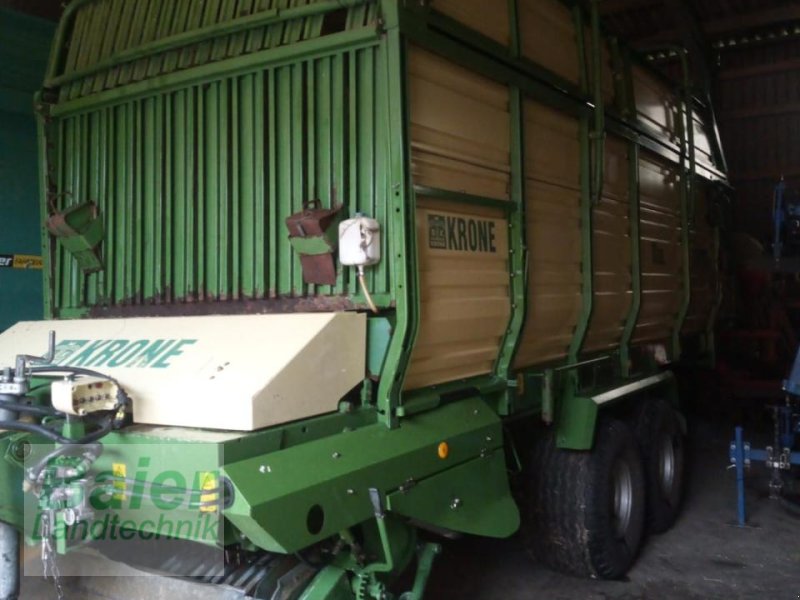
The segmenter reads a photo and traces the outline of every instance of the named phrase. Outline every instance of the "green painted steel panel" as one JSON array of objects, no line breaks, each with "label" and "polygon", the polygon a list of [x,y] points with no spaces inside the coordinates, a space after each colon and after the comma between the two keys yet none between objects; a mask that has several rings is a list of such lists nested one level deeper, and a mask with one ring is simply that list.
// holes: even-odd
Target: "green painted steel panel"
[{"label": "green painted steel panel", "polygon": [[[375,35],[376,9],[362,0],[339,2],[264,1],[197,13],[197,3],[185,1],[166,7],[170,3],[146,2],[130,15],[131,2],[77,2],[59,34],[70,40],[68,50],[52,65],[47,85],[59,84],[57,112],[45,128],[47,139],[55,148],[48,167],[53,186],[47,202],[59,209],[84,201],[96,202],[105,221],[104,272],[85,276],[64,249],[56,246],[52,287],[54,316],[74,317],[94,309],[97,314],[148,314],[231,311],[240,312],[350,308],[360,304],[356,274],[340,269],[336,286],[305,285],[298,255],[289,243],[285,220],[307,201],[320,199],[324,208],[343,203],[345,216],[361,212],[387,224],[389,118],[387,98],[378,91],[386,49]],[[266,59],[233,74],[227,69],[158,90],[177,71],[193,73],[218,61],[235,61],[287,44],[320,44],[310,57],[274,63]],[[368,283],[378,305],[388,306],[392,297],[391,263],[385,260],[368,274]],[[323,44],[363,30],[373,39],[341,51]],[[93,102],[116,88],[126,92],[101,105],[70,110],[70,100]],[[115,40],[107,28],[94,28],[95,19],[120,21]],[[146,92],[126,97],[134,83],[147,80]],[[173,19],[171,27],[149,23],[158,4],[158,21]]]},{"label": "green painted steel panel", "polygon": [[[5,10],[0,10],[0,63],[3,67],[0,71],[0,176],[0,212],[3,216],[0,226],[0,254],[18,254],[39,255],[41,230],[39,206],[37,134],[33,111],[33,94],[41,85],[55,25],[46,21]],[[0,268],[0,332],[19,320],[33,320],[42,318],[42,273],[38,270]]]}]

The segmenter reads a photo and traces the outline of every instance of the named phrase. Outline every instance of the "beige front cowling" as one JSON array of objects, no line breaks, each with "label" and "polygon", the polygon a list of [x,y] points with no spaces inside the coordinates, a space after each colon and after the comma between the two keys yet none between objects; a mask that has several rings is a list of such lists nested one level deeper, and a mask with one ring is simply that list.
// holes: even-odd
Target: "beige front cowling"
[{"label": "beige front cowling", "polygon": [[364,379],[366,355],[366,317],[355,313],[300,314],[152,318],[22,322],[0,335],[0,367],[13,365],[16,354],[41,354],[47,345],[47,331],[56,330],[57,340],[55,364],[90,368],[117,379],[133,399],[134,420],[138,423],[228,430],[249,431],[336,411],[341,398]]}]

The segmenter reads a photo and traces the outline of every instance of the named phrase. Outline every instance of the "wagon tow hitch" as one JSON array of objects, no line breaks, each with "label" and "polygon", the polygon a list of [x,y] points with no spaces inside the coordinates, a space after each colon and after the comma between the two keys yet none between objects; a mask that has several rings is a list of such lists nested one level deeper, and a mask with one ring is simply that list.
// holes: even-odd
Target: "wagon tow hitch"
[{"label": "wagon tow hitch", "polygon": [[32,466],[26,469],[23,490],[36,496],[38,500],[37,514],[41,547],[41,557],[44,578],[53,580],[58,600],[63,600],[64,593],[57,561],[57,554],[66,552],[67,529],[81,523],[90,523],[95,516],[89,501],[92,493],[96,488],[94,477],[89,474],[91,467],[101,454],[104,447],[98,443],[82,445],[61,445],[41,458],[37,458]]},{"label": "wagon tow hitch", "polygon": [[[392,546],[391,537],[386,524],[387,513],[385,507],[383,497],[378,489],[370,488],[369,494],[372,505],[384,556],[384,562],[374,563],[366,566],[356,575],[354,585],[356,600],[390,600],[394,598],[387,590],[385,585],[376,575],[381,574],[387,574],[393,572],[396,568]],[[400,594],[397,600],[422,600],[432,568],[435,557],[441,553],[441,545],[433,543],[425,543],[419,545],[417,549],[417,568],[413,586],[411,590]]]}]

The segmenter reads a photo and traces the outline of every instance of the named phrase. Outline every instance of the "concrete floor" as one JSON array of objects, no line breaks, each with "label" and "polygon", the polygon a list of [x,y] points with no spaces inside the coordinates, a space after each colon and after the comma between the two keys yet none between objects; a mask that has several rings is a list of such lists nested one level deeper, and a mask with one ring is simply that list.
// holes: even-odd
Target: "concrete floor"
[{"label": "concrete floor", "polygon": [[767,480],[756,466],[749,476],[747,498],[753,527],[744,529],[731,526],[736,514],[734,470],[727,470],[727,448],[733,432],[732,427],[694,421],[692,436],[692,475],[682,516],[671,532],[648,539],[641,555],[625,582],[609,582],[577,579],[554,573],[528,559],[519,540],[491,541],[472,539],[447,544],[444,556],[434,570],[430,597],[439,600],[469,598],[473,600],[682,600],[743,599],[800,600],[800,519],[791,516],[767,497]]},{"label": "concrete floor", "polygon": [[[749,480],[748,499],[752,522],[756,527],[741,529],[729,525],[735,517],[734,472],[727,469],[727,446],[733,429],[727,425],[712,426],[707,420],[693,424],[693,470],[684,511],[675,528],[666,534],[649,539],[627,581],[609,582],[576,579],[556,574],[530,561],[516,538],[505,540],[464,539],[445,543],[445,552],[437,561],[427,597],[436,600],[460,599],[481,600],[679,600],[745,599],[800,600],[800,519],[789,515],[766,497],[767,483],[762,469],[754,469]],[[157,600],[161,598],[232,599],[236,596],[220,590],[173,581],[166,583],[158,593],[141,593],[141,579],[125,577],[113,584],[96,580],[67,582],[67,600],[94,599]],[[36,578],[25,578],[22,600],[40,600],[56,597],[49,583]]]}]

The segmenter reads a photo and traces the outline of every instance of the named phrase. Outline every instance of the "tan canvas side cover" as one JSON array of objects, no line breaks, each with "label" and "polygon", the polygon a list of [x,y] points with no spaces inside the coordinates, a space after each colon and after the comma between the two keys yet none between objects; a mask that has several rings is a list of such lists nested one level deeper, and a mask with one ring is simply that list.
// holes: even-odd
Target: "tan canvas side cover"
[{"label": "tan canvas side cover", "polygon": [[523,56],[533,62],[553,72],[576,85],[580,84],[580,54],[578,48],[576,28],[572,12],[560,0],[520,0],[518,8],[520,25],[520,36]]},{"label": "tan canvas side cover", "polygon": [[716,253],[715,235],[709,219],[709,201],[707,185],[701,184],[696,187],[695,194],[695,209],[693,222],[690,228],[690,248],[691,300],[683,330],[684,334],[703,332],[708,326],[716,300],[719,279],[718,264],[718,257]]},{"label": "tan canvas side cover", "polygon": [[510,19],[508,9],[508,3],[504,1],[468,0],[433,0],[429,3],[433,9],[492,39],[504,46],[508,46],[510,42]]},{"label": "tan canvas side cover", "polygon": [[509,199],[510,187],[510,129],[509,92],[506,87],[475,74],[427,51],[412,46],[409,54],[412,172],[414,184],[498,199]]},{"label": "tan canvas side cover", "polygon": [[632,246],[630,234],[630,177],[628,143],[611,135],[606,142],[605,161],[605,179],[602,199],[593,211],[593,240],[594,296],[591,322],[584,345],[584,351],[592,352],[613,348],[619,345],[633,299],[632,286]]},{"label": "tan canvas side cover", "polygon": [[0,334],[0,365],[13,365],[15,355],[22,353],[38,355],[44,353],[49,329],[57,332],[56,364],[90,368],[116,378],[132,397],[134,421],[138,423],[229,430],[248,431],[335,411],[341,398],[365,377],[366,317],[353,313],[322,313],[238,316],[185,317],[23,322]]},{"label": "tan canvas side cover", "polygon": [[581,146],[578,119],[529,100],[525,104],[526,225],[528,250],[528,296],[525,326],[514,366],[520,368],[566,356],[580,315],[582,282],[581,273]]},{"label": "tan canvas side cover", "polygon": [[659,131],[668,139],[674,143],[679,144],[680,109],[678,99],[668,86],[642,67],[634,66],[632,72],[636,107],[639,118],[651,127]]},{"label": "tan canvas side cover", "polygon": [[640,157],[640,185],[642,301],[639,319],[632,342],[663,342],[670,338],[674,330],[683,298],[680,206],[681,202],[680,179],[677,167],[644,150]]},{"label": "tan canvas side cover", "polygon": [[508,222],[501,210],[439,202],[419,197],[417,213],[417,231],[421,301],[420,326],[404,388],[411,390],[492,372],[510,317],[508,242]]}]

